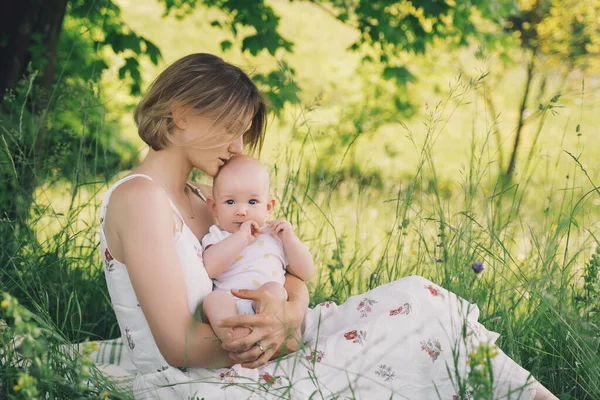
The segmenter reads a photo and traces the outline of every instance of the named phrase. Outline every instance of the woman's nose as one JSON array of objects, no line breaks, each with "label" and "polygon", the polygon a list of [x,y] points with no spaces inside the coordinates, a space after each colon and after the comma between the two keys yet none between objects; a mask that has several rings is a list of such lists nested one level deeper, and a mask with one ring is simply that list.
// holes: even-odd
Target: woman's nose
[{"label": "woman's nose", "polygon": [[230,153],[238,155],[243,153],[243,135],[242,135],[230,143],[228,150]]}]

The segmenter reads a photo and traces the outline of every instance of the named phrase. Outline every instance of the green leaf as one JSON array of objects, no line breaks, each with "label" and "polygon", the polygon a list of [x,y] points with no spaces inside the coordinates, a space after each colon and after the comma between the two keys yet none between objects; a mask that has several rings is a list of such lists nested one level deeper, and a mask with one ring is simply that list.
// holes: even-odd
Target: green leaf
[{"label": "green leaf", "polygon": [[232,43],[232,42],[228,40],[225,40],[220,43],[220,44],[222,51],[225,52],[231,49],[233,44]]},{"label": "green leaf", "polygon": [[417,79],[415,77],[406,67],[402,66],[397,67],[391,66],[387,66],[383,72],[383,78],[387,80],[393,79],[402,84],[409,82],[413,82]]},{"label": "green leaf", "polygon": [[145,50],[146,55],[150,58],[151,62],[155,65],[157,65],[162,55],[159,48],[150,41],[146,39],[144,39],[144,40],[146,47],[146,52]]},{"label": "green leaf", "polygon": [[252,35],[247,37],[243,39],[242,44],[242,52],[247,50],[254,56],[256,56],[266,47],[263,43],[260,36],[256,35]]}]

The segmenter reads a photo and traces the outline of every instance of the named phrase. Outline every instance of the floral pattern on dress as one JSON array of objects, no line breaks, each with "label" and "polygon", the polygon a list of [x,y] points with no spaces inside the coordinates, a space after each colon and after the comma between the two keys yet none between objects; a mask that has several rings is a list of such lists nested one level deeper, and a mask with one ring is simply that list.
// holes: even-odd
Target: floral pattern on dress
[{"label": "floral pattern on dress", "polygon": [[426,341],[420,341],[421,346],[421,350],[426,352],[434,363],[438,358],[442,351],[441,346],[439,339],[431,338]]},{"label": "floral pattern on dress", "polygon": [[281,377],[273,377],[270,373],[266,372],[264,374],[260,375],[261,380],[262,380],[267,384],[271,386],[275,384],[280,385],[282,384],[282,380]]},{"label": "floral pattern on dress", "polygon": [[310,355],[306,356],[305,358],[310,361],[315,362],[321,362],[325,355],[326,354],[322,351],[318,350],[313,350]]},{"label": "floral pattern on dress", "polygon": [[385,381],[389,381],[393,380],[396,376],[395,377],[395,372],[392,367],[385,364],[380,364],[375,372],[375,375],[381,378]]},{"label": "floral pattern on dress", "polygon": [[437,297],[445,298],[444,294],[443,294],[439,288],[431,284],[427,285],[425,285],[424,288],[428,290],[432,296]]},{"label": "floral pattern on dress", "polygon": [[368,314],[372,312],[372,305],[378,303],[377,301],[367,297],[366,297],[358,304],[357,309],[360,313],[360,318],[367,318]]},{"label": "floral pattern on dress", "polygon": [[318,305],[322,307],[328,308],[333,304],[335,303],[332,301],[325,301],[327,302],[323,302]]},{"label": "floral pattern on dress", "polygon": [[403,305],[396,309],[394,309],[390,310],[389,315],[389,316],[404,315],[402,314],[407,315],[411,312],[412,306],[410,303],[404,303]]},{"label": "floral pattern on dress", "polygon": [[362,345],[363,345],[366,340],[367,332],[365,331],[361,331],[353,330],[345,333],[344,336],[347,340],[352,341],[352,343],[356,343]]},{"label": "floral pattern on dress", "polygon": [[223,382],[227,384],[227,385],[235,383],[235,381],[239,376],[238,372],[235,369],[231,368],[229,370],[225,372],[220,374],[220,377]]},{"label": "floral pattern on dress", "polygon": [[460,390],[457,394],[453,395],[452,400],[474,400],[474,399],[470,391],[468,389],[463,397],[463,394],[462,396]]},{"label": "floral pattern on dress", "polygon": [[485,338],[485,328],[480,324],[476,322],[471,322],[473,321],[467,319],[465,329],[466,327],[466,336],[468,337],[474,335],[477,337],[481,338]]},{"label": "floral pattern on dress", "polygon": [[195,243],[193,247],[196,252],[197,259],[198,258],[202,260],[202,251],[200,247],[197,245]]},{"label": "floral pattern on dress", "polygon": [[105,250],[104,257],[105,255],[105,263],[106,269],[108,272],[112,272],[114,270],[114,266],[112,262],[114,259],[114,258],[107,247]]},{"label": "floral pattern on dress", "polygon": [[130,350],[132,350],[135,348],[135,344],[133,340],[132,336],[128,327],[126,327],[125,330],[125,334]]}]

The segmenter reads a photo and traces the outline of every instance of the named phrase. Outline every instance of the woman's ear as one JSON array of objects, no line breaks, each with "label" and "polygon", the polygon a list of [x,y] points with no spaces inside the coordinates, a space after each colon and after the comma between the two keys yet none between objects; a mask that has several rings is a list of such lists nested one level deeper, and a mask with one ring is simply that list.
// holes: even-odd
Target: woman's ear
[{"label": "woman's ear", "polygon": [[274,198],[269,198],[267,201],[266,209],[269,214],[273,211],[274,207],[275,207],[276,201]]},{"label": "woman's ear", "polygon": [[173,121],[177,127],[178,128],[184,130],[187,126],[187,122],[184,114],[182,109],[179,107],[173,106],[171,109],[171,113],[173,120]]}]

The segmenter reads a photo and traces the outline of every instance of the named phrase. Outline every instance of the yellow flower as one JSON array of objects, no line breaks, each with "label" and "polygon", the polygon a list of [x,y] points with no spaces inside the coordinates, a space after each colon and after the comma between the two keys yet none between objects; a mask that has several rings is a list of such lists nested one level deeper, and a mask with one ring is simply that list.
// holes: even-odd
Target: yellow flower
[{"label": "yellow flower", "polygon": [[22,387],[19,383],[17,386],[16,384],[13,388],[14,391],[17,392],[21,390]]},{"label": "yellow flower", "polygon": [[97,342],[93,341],[92,343],[91,341],[92,346],[92,350],[95,352],[99,351],[99,346]]},{"label": "yellow flower", "polygon": [[108,400],[110,395],[110,392],[106,391],[100,394],[100,398],[103,400]]},{"label": "yellow flower", "polygon": [[2,308],[7,308],[8,306],[8,302],[7,300],[3,300],[0,304]]}]

